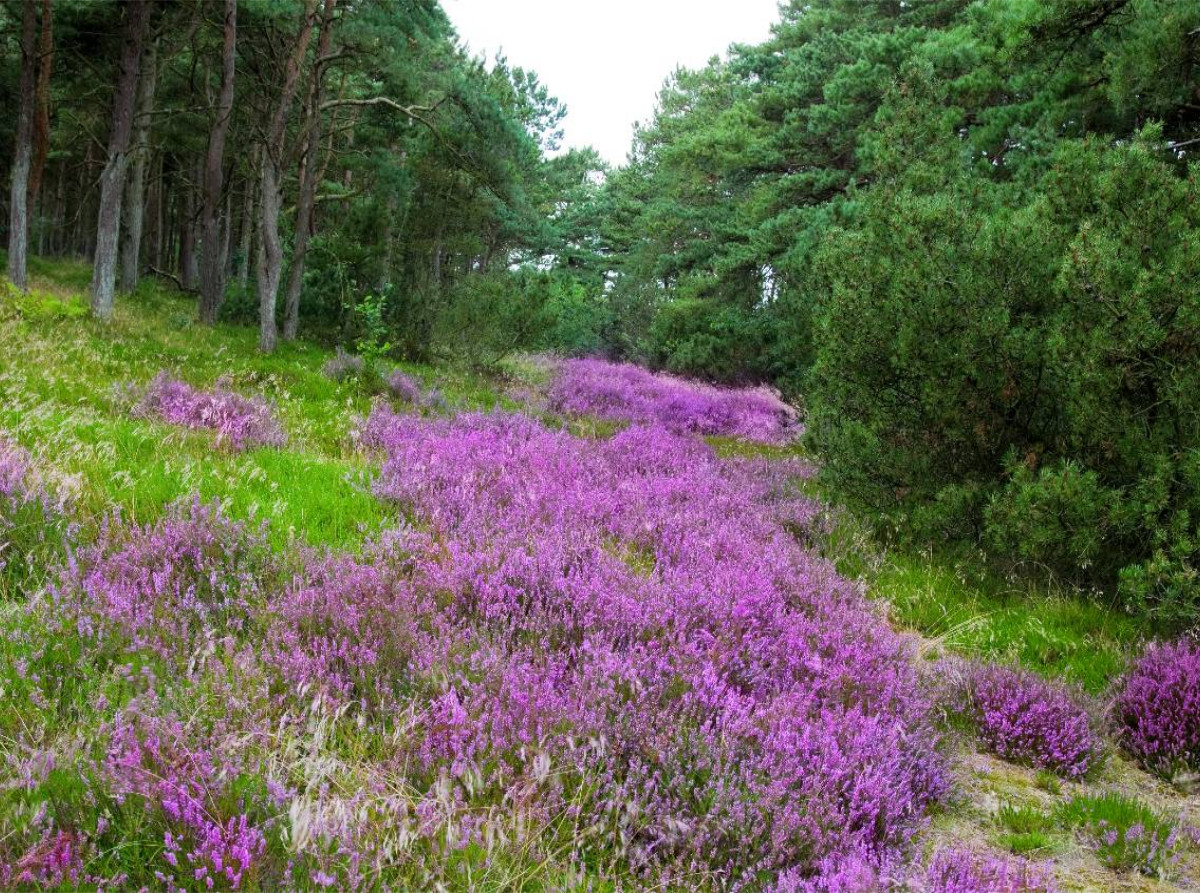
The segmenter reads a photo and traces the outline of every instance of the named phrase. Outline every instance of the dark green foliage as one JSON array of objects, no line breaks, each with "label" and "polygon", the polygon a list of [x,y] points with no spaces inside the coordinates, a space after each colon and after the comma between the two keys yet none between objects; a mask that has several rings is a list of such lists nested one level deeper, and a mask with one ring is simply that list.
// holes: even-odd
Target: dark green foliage
[{"label": "dark green foliage", "polygon": [[[489,64],[464,52],[442,7],[433,0],[339,4],[324,84],[316,206],[302,282],[301,319],[306,331],[350,349],[370,333],[358,308],[364,295],[381,295],[377,343],[395,360],[453,359],[484,368],[521,349],[624,358],[722,382],[770,381],[806,410],[810,444],[840,498],[889,516],[883,526],[921,544],[953,540],[984,548],[1002,565],[1050,572],[1070,585],[1119,591],[1123,609],[1183,628],[1200,620],[1200,216],[1193,154],[1200,146],[1200,0],[921,0],[823,0],[783,4],[769,39],[670,75],[624,166],[611,171],[591,149],[559,152],[565,108],[535,74],[499,56]],[[31,237],[49,253],[88,254],[97,167],[91,148],[107,129],[120,31],[120,3],[55,3],[56,53],[84,64],[54,67],[50,156]],[[156,13],[162,63],[149,143],[155,199],[149,200],[145,254],[184,279],[183,255],[216,84],[221,31],[188,4],[161,4]],[[240,4],[238,92],[227,151],[231,276],[223,319],[253,322],[259,299],[240,277],[257,247],[250,226],[260,167],[255,152],[282,74],[283,36],[294,34],[306,5],[298,0]],[[285,266],[295,263],[299,169],[315,50],[310,46],[288,135],[282,227]],[[13,113],[18,52],[0,53],[0,110]],[[0,2],[0,46],[14,50],[18,6]],[[0,133],[0,159],[11,155],[10,136]]]},{"label": "dark green foliage", "polygon": [[680,299],[666,304],[655,317],[649,334],[648,347],[652,360],[671,372],[697,377],[707,377],[725,383],[734,383],[747,377],[766,374],[765,361],[774,340],[773,325],[765,312],[745,311],[735,307],[698,299]]},{"label": "dark green foliage", "polygon": [[561,355],[576,357],[599,356],[608,349],[603,335],[611,320],[611,309],[604,293],[595,294],[579,281],[561,277],[554,280],[547,307],[553,323],[545,337],[544,346]]},{"label": "dark green foliage", "polygon": [[492,367],[514,351],[539,345],[545,340],[554,322],[551,305],[556,289],[556,280],[548,274],[522,269],[515,273],[507,271],[466,278],[447,295],[445,306],[438,314],[432,335],[434,347],[475,367]]},{"label": "dark green foliage", "polygon": [[1196,450],[1200,445],[1200,299],[1195,288],[1200,269],[1195,173],[1180,177],[1158,131],[1150,129],[1130,143],[1114,147],[1097,140],[1063,141],[1046,176],[1031,190],[984,188],[957,173],[937,193],[925,194],[902,177],[875,190],[862,203],[855,226],[834,231],[820,257],[828,286],[818,311],[818,357],[810,381],[810,440],[829,458],[825,474],[857,499],[881,509],[907,511],[913,534],[934,538],[973,530],[999,557],[1035,563],[1072,577],[1113,583],[1121,569],[1128,604],[1175,623],[1196,617],[1196,597],[1189,583],[1196,558]]},{"label": "dark green foliage", "polygon": [[1101,484],[1095,471],[1084,471],[1074,462],[1066,460],[1035,472],[1026,464],[1017,461],[1010,469],[1008,485],[992,499],[984,513],[988,544],[996,553],[1034,562],[1062,571],[1086,569],[1102,556],[1105,533],[1108,527],[1110,494]]},{"label": "dark green foliage", "polygon": [[810,446],[842,497],[891,516],[889,526],[919,543],[963,540],[984,546],[1001,563],[1048,571],[1075,584],[1120,589],[1126,609],[1183,626],[1200,620],[1198,497],[1200,334],[1200,238],[1192,153],[1199,140],[1200,1],[1147,0],[1051,4],[1012,0],[898,3],[820,1],[785,5],[770,38],[759,46],[738,46],[698,71],[679,70],[664,86],[656,115],[639,129],[628,166],[613,173],[594,202],[600,245],[615,274],[606,350],[719,381],[769,379],[806,406]]}]

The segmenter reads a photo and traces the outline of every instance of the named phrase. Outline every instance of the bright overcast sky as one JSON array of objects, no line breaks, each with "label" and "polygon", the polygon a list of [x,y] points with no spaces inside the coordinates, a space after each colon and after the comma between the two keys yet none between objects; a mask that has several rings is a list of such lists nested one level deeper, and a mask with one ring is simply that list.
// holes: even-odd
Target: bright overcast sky
[{"label": "bright overcast sky", "polygon": [[600,3],[581,0],[443,0],[443,6],[473,54],[485,54],[489,60],[502,49],[512,65],[533,69],[553,93],[568,106],[564,137],[567,146],[593,145],[610,163],[623,163],[631,142],[633,121],[649,119],[662,81],[679,65],[697,68],[735,42],[760,42],[769,36],[769,26],[778,19],[777,0],[609,0]]}]

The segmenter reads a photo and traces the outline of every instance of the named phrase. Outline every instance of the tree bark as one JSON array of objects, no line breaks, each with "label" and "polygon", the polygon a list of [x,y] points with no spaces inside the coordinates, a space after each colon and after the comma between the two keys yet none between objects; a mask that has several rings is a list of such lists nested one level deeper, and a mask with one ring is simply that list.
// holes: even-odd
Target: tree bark
[{"label": "tree bark", "polygon": [[[180,277],[182,288],[195,291],[199,274],[197,246],[196,201],[199,177],[193,177],[190,182],[184,184],[184,199],[181,204],[180,246],[179,257]],[[201,173],[202,162],[197,160],[196,174]]]},{"label": "tree bark", "polygon": [[131,293],[136,289],[140,275],[141,259],[140,255],[144,226],[147,170],[149,163],[149,140],[157,73],[157,41],[152,41],[144,52],[139,80],[131,165],[122,208],[122,231],[120,235],[120,263],[119,290],[123,293]]},{"label": "tree bark", "polygon": [[86,145],[83,164],[78,167],[79,178],[73,183],[75,195],[79,197],[75,203],[79,210],[73,216],[71,231],[68,240],[68,251],[79,257],[88,257],[91,253],[87,249],[84,219],[89,209],[89,205],[87,201],[88,185],[91,180],[95,150],[93,141],[89,140]]},{"label": "tree bark", "polygon": [[253,166],[245,181],[245,191],[240,236],[238,276],[238,282],[243,292],[248,284],[251,261],[252,238],[254,227],[255,171]]},{"label": "tree bark", "polygon": [[126,19],[106,162],[100,179],[101,189],[97,223],[91,296],[91,312],[102,321],[110,319],[113,311],[117,252],[121,218],[120,212],[131,137],[141,55],[153,0],[126,0],[124,7]]},{"label": "tree bark", "polygon": [[49,239],[49,251],[53,254],[63,254],[64,246],[63,239],[66,228],[66,174],[65,165],[56,165],[57,171],[52,215],[53,225]]},{"label": "tree bark", "polygon": [[260,240],[257,258],[257,283],[260,302],[260,349],[265,352],[272,352],[277,345],[276,301],[281,274],[282,258],[279,231],[279,217],[282,205],[282,190],[281,169],[287,122],[298,84],[300,71],[311,38],[317,0],[307,0],[304,17],[285,68],[282,88],[269,127],[263,153],[259,229]]},{"label": "tree bark", "polygon": [[51,0],[43,0],[41,29],[38,56],[35,109],[33,160],[28,189],[28,203],[33,204],[39,192],[49,148],[50,134],[50,98],[49,91],[53,60],[53,17]]},{"label": "tree bark", "polygon": [[232,275],[232,266],[231,245],[233,225],[233,205],[232,192],[227,193],[222,214],[223,223],[221,229],[220,265],[223,282],[227,282]]},{"label": "tree bark", "polygon": [[21,62],[19,85],[19,104],[15,153],[11,176],[8,252],[8,276],[15,286],[23,291],[27,288],[27,261],[29,228],[28,193],[32,151],[35,90],[35,49],[37,18],[37,0],[24,0],[20,48]]},{"label": "tree bark", "polygon": [[153,266],[161,268],[163,264],[165,213],[166,197],[164,179],[164,153],[159,152],[157,158],[156,173],[153,186],[153,202],[154,214],[149,242],[149,250]]},{"label": "tree bark", "polygon": [[324,97],[324,82],[325,63],[321,61],[328,56],[332,33],[333,16],[336,0],[325,0],[310,91],[305,143],[301,164],[299,192],[292,259],[285,299],[283,338],[288,341],[296,339],[298,331],[299,311],[307,249],[314,222],[315,195],[318,177],[317,153],[321,142],[322,104]]},{"label": "tree bark", "polygon": [[260,303],[260,349],[266,353],[275,350],[277,339],[277,328],[275,316],[276,297],[281,273],[282,253],[278,229],[278,220],[282,203],[282,199],[277,162],[265,152],[263,162],[260,204],[260,234],[257,257],[257,285]]},{"label": "tree bark", "polygon": [[178,239],[180,227],[175,224],[179,202],[178,189],[166,191],[166,183],[164,179],[163,184],[164,191],[163,244],[162,263],[156,263],[155,266],[161,269],[169,268],[174,269],[178,248]]},{"label": "tree bark", "polygon": [[215,324],[223,300],[225,287],[224,262],[220,248],[222,241],[220,230],[220,204],[222,195],[224,151],[232,113],[234,90],[237,0],[225,0],[221,85],[217,107],[217,118],[210,135],[204,171],[204,200],[202,222],[202,254],[200,276],[200,296],[198,312],[200,322],[207,325]]}]

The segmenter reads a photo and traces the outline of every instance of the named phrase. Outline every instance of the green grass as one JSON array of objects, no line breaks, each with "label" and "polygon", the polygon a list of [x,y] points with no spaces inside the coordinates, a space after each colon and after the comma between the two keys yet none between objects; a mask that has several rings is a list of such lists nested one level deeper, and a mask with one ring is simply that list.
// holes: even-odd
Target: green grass
[{"label": "green grass", "polygon": [[1058,776],[1048,770],[1040,770],[1036,773],[1035,780],[1035,785],[1038,789],[1055,796],[1061,794],[1062,783]]},{"label": "green grass", "polygon": [[794,458],[806,458],[807,454],[799,440],[781,444],[761,443],[728,436],[711,435],[704,438],[721,458],[762,458],[774,460]]},{"label": "green grass", "polygon": [[1145,625],[1090,596],[1066,591],[1051,584],[1007,580],[980,563],[954,562],[934,556],[893,552],[873,581],[872,592],[887,600],[896,623],[939,641],[954,652],[994,661],[1017,662],[1047,677],[1077,682],[1094,695],[1105,691],[1124,669],[1132,653],[1149,632]]},{"label": "green grass", "polygon": [[[307,342],[284,344],[271,356],[257,351],[257,331],[241,326],[202,327],[195,323],[194,301],[146,279],[135,294],[118,299],[115,318],[108,326],[89,319],[85,297],[90,271],[83,264],[35,259],[31,262],[32,288],[27,296],[8,289],[0,304],[0,427],[34,454],[40,464],[59,475],[58,486],[78,495],[80,513],[94,519],[114,506],[138,522],[155,519],[170,502],[191,494],[224,500],[233,517],[268,520],[276,546],[296,540],[317,546],[352,548],[388,522],[387,510],[368,493],[370,463],[356,448],[351,435],[357,418],[370,411],[372,396],[357,382],[334,383],[320,372],[332,352]],[[216,449],[211,435],[131,418],[120,388],[143,385],[162,369],[198,387],[210,387],[223,376],[240,392],[260,394],[270,400],[290,439],[286,449],[257,449],[238,454]],[[440,389],[450,407],[486,410],[511,404],[487,379],[469,373],[403,364],[427,388]]]},{"label": "green grass", "polygon": [[1125,872],[1135,871],[1153,877],[1163,877],[1168,871],[1176,849],[1174,825],[1170,820],[1135,798],[1110,792],[1101,794],[1083,794],[1075,797],[1057,807],[1055,818],[1068,827],[1079,829],[1089,840],[1101,861],[1114,871]]},{"label": "green grass", "polygon": [[1003,848],[1016,855],[1029,856],[1047,855],[1056,847],[1057,839],[1053,833],[1054,823],[1051,817],[1042,811],[1030,806],[1015,806],[1008,804],[1001,804],[996,820],[1001,832],[999,842]]},{"label": "green grass", "polygon": [[[900,543],[884,545],[870,523],[843,508],[830,513],[835,523],[820,548],[843,575],[864,580],[872,597],[886,603],[893,624],[918,633],[930,642],[927,651],[934,655],[942,651],[995,662],[1017,663],[1048,678],[1076,683],[1093,695],[1107,691],[1155,631],[1148,623],[1119,611],[1100,594],[1074,591],[1046,579],[1004,576],[981,555],[964,549],[918,550]],[[814,496],[836,504],[836,496],[825,491],[817,479],[805,483],[806,490]]]}]

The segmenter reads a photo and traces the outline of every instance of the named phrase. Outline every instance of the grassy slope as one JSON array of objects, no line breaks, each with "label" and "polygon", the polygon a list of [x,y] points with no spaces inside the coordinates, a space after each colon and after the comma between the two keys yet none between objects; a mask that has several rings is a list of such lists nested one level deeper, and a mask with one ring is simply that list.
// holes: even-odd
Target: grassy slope
[{"label": "grassy slope", "polygon": [[[1078,593],[1035,578],[1006,578],[987,565],[981,555],[932,549],[924,552],[884,548],[867,522],[840,508],[829,509],[828,536],[820,546],[843,575],[860,580],[896,626],[916,636],[920,653],[932,663],[945,655],[1019,664],[1048,678],[1076,684],[1095,697],[1101,711],[1113,685],[1155,630],[1114,608],[1101,593]],[[1159,891],[1200,888],[1200,851],[1182,844],[1177,862],[1158,878],[1108,868],[1088,837],[1069,827],[1057,813],[1076,797],[1113,792],[1133,798],[1182,827],[1200,828],[1200,800],[1145,773],[1113,747],[1101,766],[1081,782],[1067,782],[976,751],[966,730],[951,728],[950,735],[961,756],[955,768],[955,791],[947,808],[935,816],[917,843],[927,856],[943,846],[963,846],[976,851],[1008,852],[1035,860],[1052,859],[1060,886],[1066,891]],[[798,453],[798,448],[763,447],[710,438],[721,454],[779,457]],[[1041,826],[1031,834],[1004,818],[1012,810],[1035,814]],[[814,497],[826,497],[812,481],[808,485]]]},{"label": "grassy slope", "polygon": [[[355,383],[337,384],[320,374],[329,353],[304,342],[283,345],[273,356],[258,353],[253,329],[225,326],[209,329],[194,324],[191,304],[147,281],[136,295],[118,302],[115,320],[106,327],[87,319],[83,297],[90,272],[81,265],[36,263],[31,295],[0,307],[0,425],[48,467],[72,477],[85,510],[97,514],[116,504],[141,522],[156,516],[169,501],[193,492],[225,500],[233,516],[266,518],[278,546],[295,538],[313,545],[351,547],[384,522],[383,508],[365,489],[365,466],[349,437],[354,417],[367,413],[371,399]],[[261,394],[273,402],[290,439],[286,449],[257,449],[240,455],[214,449],[211,435],[129,418],[119,391],[125,384],[143,385],[163,369],[195,385],[207,387],[227,375],[236,389]],[[405,367],[423,381],[441,389],[451,406],[488,408],[500,399],[483,379],[416,367]]]},{"label": "grassy slope", "polygon": [[[946,652],[990,661],[1017,662],[1047,677],[1076,683],[1093,695],[1102,695],[1154,631],[1138,620],[1116,610],[1101,594],[1072,592],[1037,578],[1005,578],[987,566],[982,555],[932,550],[924,552],[884,548],[865,521],[840,508],[830,511],[828,539],[821,546],[843,575],[864,580],[870,594],[886,606],[893,624],[920,635],[925,642],[924,652],[934,657]],[[771,447],[710,438],[721,454],[776,458],[799,453],[798,447]],[[830,497],[812,480],[805,485],[813,496],[829,502]]]},{"label": "grassy slope", "polygon": [[[240,327],[203,328],[193,325],[191,303],[148,282],[135,296],[119,301],[116,320],[106,328],[87,319],[83,298],[90,271],[82,265],[37,263],[32,295],[0,306],[0,427],[30,449],[46,471],[59,475],[94,518],[115,504],[141,521],[155,517],[168,502],[192,492],[224,500],[234,516],[267,518],[277,547],[296,541],[349,549],[387,521],[383,508],[365,489],[370,470],[350,439],[354,418],[368,411],[371,398],[356,385],[331,383],[320,371],[329,353],[307,343],[286,345],[269,358],[256,352],[256,332]],[[1094,694],[1103,694],[1149,631],[1098,601],[996,578],[971,559],[885,552],[859,522],[836,510],[826,550],[845,574],[862,578],[898,625],[921,635],[923,652],[933,658],[944,652],[1018,661],[1050,677],[1074,680]],[[922,843],[926,851],[948,841],[966,841],[977,847],[1014,848],[1011,835],[996,819],[1000,802],[1046,809],[1078,790],[1123,790],[1195,824],[1199,807],[1114,755],[1094,777],[1053,794],[1036,774],[969,751],[959,768],[959,799],[934,820]],[[163,369],[201,387],[226,374],[240,391],[260,393],[274,402],[290,438],[288,448],[232,454],[215,450],[210,435],[129,418],[118,391],[125,383],[143,384]],[[1066,889],[1174,889],[1173,884],[1109,872],[1066,828],[1053,827],[1042,837],[1017,845],[1034,856],[1055,856]],[[481,408],[512,404],[491,383],[476,377],[422,367],[405,367],[428,385],[440,388],[453,408]],[[780,454],[780,450],[713,441],[724,454]],[[584,436],[607,436],[613,425],[576,419],[571,428]],[[535,385],[539,370],[512,370]],[[1196,871],[1194,851],[1180,866],[1181,871]]]}]

